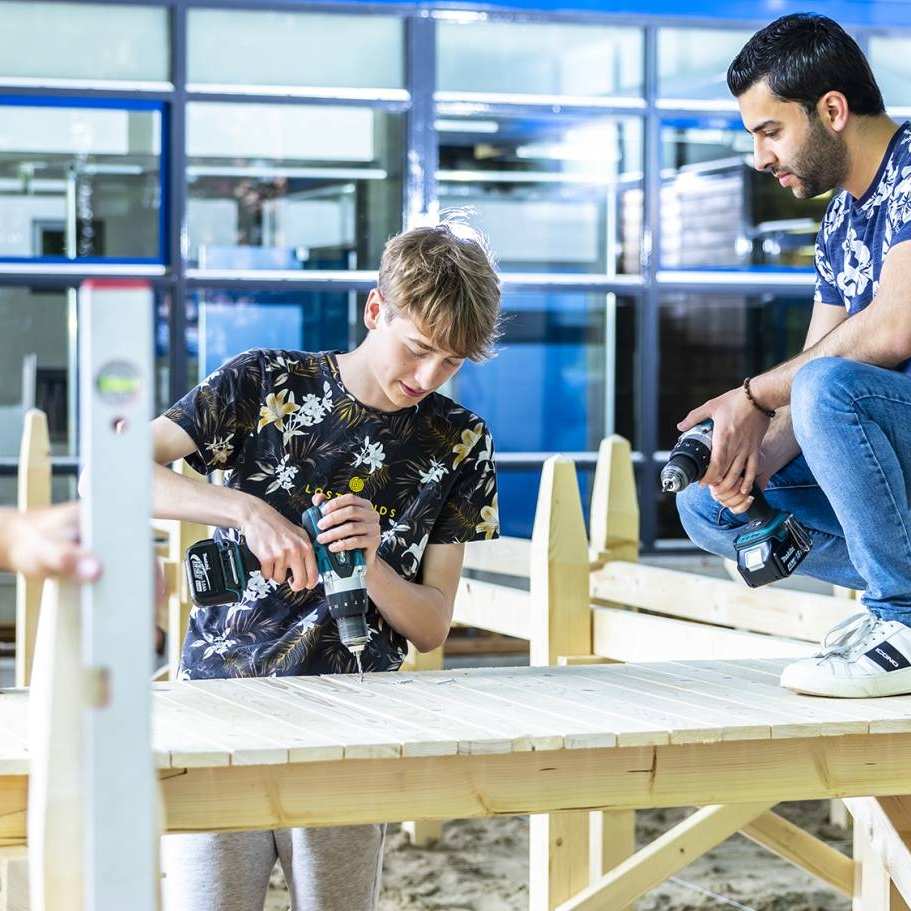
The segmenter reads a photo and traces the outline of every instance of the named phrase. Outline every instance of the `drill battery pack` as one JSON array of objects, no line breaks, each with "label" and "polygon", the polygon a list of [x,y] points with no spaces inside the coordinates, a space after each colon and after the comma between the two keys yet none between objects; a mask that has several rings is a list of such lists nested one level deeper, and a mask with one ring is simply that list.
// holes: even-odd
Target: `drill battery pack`
[{"label": "drill battery pack", "polygon": [[199,606],[215,606],[240,601],[246,588],[250,574],[261,567],[259,562],[249,549],[239,543],[228,540],[220,541],[205,538],[188,548],[185,563],[188,588],[193,603]]},{"label": "drill battery pack", "polygon": [[792,574],[810,551],[812,543],[807,531],[792,514],[777,512],[768,518],[751,521],[734,541],[738,570],[743,578],[750,587],[757,587],[786,578]]}]

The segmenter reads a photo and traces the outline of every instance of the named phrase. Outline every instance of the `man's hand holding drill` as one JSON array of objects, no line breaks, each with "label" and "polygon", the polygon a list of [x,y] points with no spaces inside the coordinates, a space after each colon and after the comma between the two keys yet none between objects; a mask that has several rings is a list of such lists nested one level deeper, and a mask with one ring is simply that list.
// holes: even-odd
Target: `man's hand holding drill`
[{"label": "man's hand holding drill", "polygon": [[709,487],[714,498],[734,512],[745,512],[754,500],[750,493],[757,478],[762,475],[766,481],[770,473],[762,458],[761,446],[769,427],[771,419],[750,401],[741,386],[712,399],[690,412],[678,425],[678,430],[685,431],[710,418],[714,421],[711,462],[707,471],[699,483]]}]

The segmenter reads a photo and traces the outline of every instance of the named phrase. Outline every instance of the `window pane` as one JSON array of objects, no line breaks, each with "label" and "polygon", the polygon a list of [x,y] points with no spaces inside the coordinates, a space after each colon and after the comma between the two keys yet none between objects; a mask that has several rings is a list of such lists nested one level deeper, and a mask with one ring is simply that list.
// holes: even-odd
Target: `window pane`
[{"label": "window pane", "polygon": [[472,221],[488,235],[504,271],[611,274],[639,271],[639,235],[642,217],[641,170],[642,166],[641,121],[636,118],[600,117],[505,117],[466,118],[441,114],[437,119],[440,141],[439,197],[441,209],[466,208],[473,212]]},{"label": "window pane", "polygon": [[[632,381],[635,358],[634,305],[632,299],[574,292],[505,293],[504,298],[504,334],[496,357],[482,365],[466,362],[454,380],[456,399],[490,423],[497,452],[596,451],[611,418],[618,433],[632,437]],[[607,375],[606,338],[610,340],[612,358],[616,358],[614,399],[606,401],[613,379]]]},{"label": "window pane", "polygon": [[887,106],[911,106],[911,38],[894,38],[874,35],[869,40],[869,57],[871,66]]},{"label": "window pane", "polygon": [[660,29],[658,34],[659,96],[666,99],[725,100],[733,101],[726,83],[726,75],[729,65],[752,35],[752,31],[700,29]]},{"label": "window pane", "polygon": [[0,287],[0,457],[18,457],[23,424],[24,411],[33,404],[47,413],[52,455],[73,455],[76,451],[75,428],[76,390],[75,373],[75,294],[64,290],[43,291],[26,287]]},{"label": "window pane", "polygon": [[188,105],[188,227],[191,261],[200,268],[271,269],[376,269],[386,239],[401,230],[402,204],[403,117],[363,107],[194,103]]},{"label": "window pane", "polygon": [[677,118],[666,121],[662,129],[661,264],[664,268],[748,267],[813,267],[815,235],[831,193],[809,200],[799,200],[769,174],[757,172],[752,166],[752,140],[737,121],[709,118]]},{"label": "window pane", "polygon": [[36,80],[59,79],[102,81],[118,80],[166,82],[169,78],[168,42],[168,11],[165,7],[38,2],[0,2],[0,20],[3,24],[3,52],[0,56],[0,78]]},{"label": "window pane", "polygon": [[[662,299],[659,311],[660,357],[658,445],[660,449],[671,449],[679,435],[676,425],[689,411],[707,400],[741,384],[744,377],[758,374],[802,350],[812,306],[811,294],[788,296],[744,296],[701,293],[668,295]],[[685,537],[678,520],[672,497],[659,496],[659,538]]]},{"label": "window pane", "polygon": [[160,260],[160,159],[161,113],[158,108],[126,109],[111,106],[71,107],[29,104],[0,106],[0,258],[98,259]]},{"label": "window pane", "polygon": [[[502,535],[531,539],[541,476],[541,466],[529,466],[497,465],[498,506]],[[594,466],[577,464],[576,468],[584,517],[587,525],[589,521],[591,496],[594,473]]]},{"label": "window pane", "polygon": [[524,94],[562,94],[576,96],[639,96],[642,92],[643,55],[641,30],[632,28],[607,28],[584,25],[501,22],[441,22],[437,24],[438,58],[438,87],[440,91]]},{"label": "window pane", "polygon": [[356,326],[366,298],[353,292],[273,291],[234,292],[217,289],[204,289],[190,293],[187,302],[187,345],[189,361],[188,375],[192,384],[197,383],[231,357],[251,348],[260,347],[307,351],[348,350],[355,342]]},{"label": "window pane", "polygon": [[403,87],[403,27],[400,19],[386,16],[315,14],[263,11],[230,11],[210,9],[190,9],[188,19],[188,82],[226,85],[398,88]]}]

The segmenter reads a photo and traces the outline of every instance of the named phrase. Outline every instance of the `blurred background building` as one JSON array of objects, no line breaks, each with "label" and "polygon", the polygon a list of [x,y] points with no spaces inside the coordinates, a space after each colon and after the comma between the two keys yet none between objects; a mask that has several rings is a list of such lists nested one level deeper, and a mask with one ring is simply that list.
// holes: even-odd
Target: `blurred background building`
[{"label": "blurred background building", "polygon": [[[671,502],[656,495],[656,468],[676,437],[675,424],[691,407],[798,350],[810,311],[813,236],[827,199],[802,202],[751,167],[752,146],[725,86],[726,66],[757,26],[804,5],[774,0],[690,3],[686,8],[661,0],[607,2],[522,0],[510,10],[453,3],[319,5],[297,2],[57,2],[0,0],[0,502],[13,503],[21,410],[34,402],[50,414],[57,498],[72,496],[76,463],[76,316],[74,288],[89,275],[145,277],[156,287],[157,408],[163,408],[225,359],[248,347],[347,348],[362,337],[361,310],[387,237],[449,209],[468,209],[500,258],[507,323],[501,354],[485,366],[465,365],[451,393],[490,421],[499,453],[501,517],[506,534],[530,535],[540,463],[554,450],[575,454],[587,485],[599,440],[613,431],[629,437],[637,454],[644,547],[657,550],[686,546]],[[844,0],[819,7],[849,27],[869,56],[892,114],[900,120],[911,107],[911,4]]]}]

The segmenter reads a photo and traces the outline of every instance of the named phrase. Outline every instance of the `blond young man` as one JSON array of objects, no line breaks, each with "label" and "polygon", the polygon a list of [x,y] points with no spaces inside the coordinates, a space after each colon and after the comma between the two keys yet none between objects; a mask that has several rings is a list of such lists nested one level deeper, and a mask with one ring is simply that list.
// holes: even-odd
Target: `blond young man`
[{"label": "blond young man", "polygon": [[[498,330],[500,287],[488,254],[482,244],[443,225],[412,230],[390,240],[383,254],[378,283],[365,302],[366,340],[351,353],[251,350],[228,362],[155,421],[155,515],[217,525],[221,536],[242,537],[263,565],[238,604],[193,611],[183,650],[182,675],[185,679],[354,672],[354,664],[331,618],[300,516],[312,504],[325,503],[321,540],[335,550],[365,549],[371,637],[364,655],[366,671],[395,671],[404,659],[408,640],[423,652],[439,646],[448,634],[465,542],[498,536],[496,479],[491,436],[482,419],[435,391],[456,373],[465,359],[482,360],[489,355]],[[166,837],[164,841],[165,908],[174,911],[261,911],[274,860],[281,861],[295,911],[371,911],[379,894],[384,829],[383,825]],[[170,472],[164,464],[185,456],[198,471],[226,470],[225,487],[194,482]]]}]

